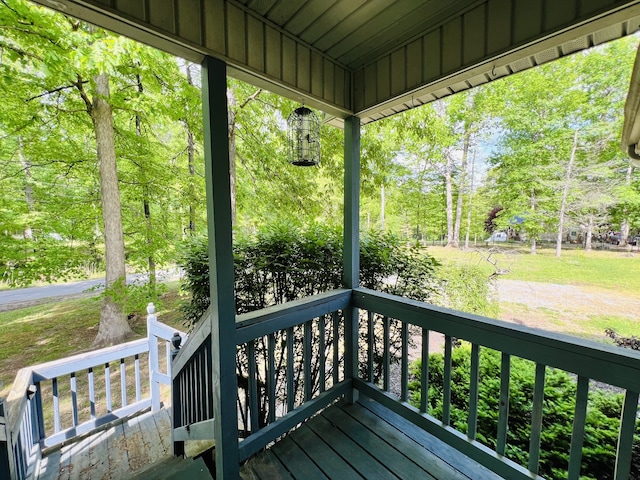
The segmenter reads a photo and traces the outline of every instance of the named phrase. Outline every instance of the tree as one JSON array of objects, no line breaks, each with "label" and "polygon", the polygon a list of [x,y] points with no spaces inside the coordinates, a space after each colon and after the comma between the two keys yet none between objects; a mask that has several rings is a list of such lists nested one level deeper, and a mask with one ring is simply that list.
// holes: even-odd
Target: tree
[{"label": "tree", "polygon": [[[106,270],[105,285],[107,289],[113,288],[117,282],[124,282],[126,278],[124,241],[122,226],[122,222],[112,114],[110,102],[109,74],[99,73],[93,78],[94,93],[92,102],[86,95],[82,86],[78,88],[87,105],[87,110],[93,122],[97,148],[105,241]],[[116,301],[112,295],[107,294],[101,306],[99,330],[93,345],[101,345],[119,343],[132,334],[121,306]]]},{"label": "tree", "polygon": [[[500,116],[501,135],[499,152],[491,159],[490,181],[497,192],[496,201],[505,206],[501,219],[501,226],[507,226],[509,221],[517,216],[524,218],[523,228],[535,254],[536,241],[542,232],[557,228],[556,252],[559,257],[566,222],[578,223],[584,212],[595,210],[584,205],[583,198],[595,191],[605,191],[614,187],[606,177],[588,174],[597,165],[615,169],[621,155],[617,143],[621,110],[633,56],[631,44],[628,40],[601,46],[588,53],[571,56],[530,71],[491,84],[488,90],[495,100]],[[586,230],[593,228],[593,218],[581,226]],[[597,185],[598,180],[604,180],[606,185]],[[545,96],[537,95],[541,91],[548,92]],[[629,68],[622,68],[620,64],[628,64]]]},{"label": "tree", "polygon": [[[121,149],[128,138],[135,138],[138,151],[149,151],[140,140],[143,130],[139,107],[143,96],[141,65],[159,57],[152,50],[77,21],[19,1],[3,2],[0,21],[5,35],[2,46],[8,55],[12,83],[26,85],[17,91],[34,93],[17,101],[31,106],[19,110],[22,116],[15,115],[3,127],[9,136],[21,132],[25,141],[20,148],[23,155],[32,147],[48,160],[47,166],[68,165],[67,177],[77,165],[88,164],[87,156],[95,157],[97,169],[88,167],[94,181],[87,182],[94,188],[98,186],[100,203],[83,240],[95,247],[96,230],[103,229],[106,264],[106,280],[107,292],[101,311],[101,319],[96,344],[117,343],[131,334],[121,303],[116,301],[125,280],[125,235],[123,224],[119,175],[127,176],[127,168],[119,167],[118,162],[145,157],[130,150],[124,155]],[[137,163],[136,178],[141,178],[144,201],[139,203],[145,218],[142,237],[147,247],[140,250],[152,268],[156,263],[151,250],[151,207],[149,200],[148,166]],[[55,229],[54,233],[65,245],[73,232]],[[71,143],[83,144],[77,151],[56,147],[55,142],[63,145]],[[36,164],[32,161],[25,170],[35,176]],[[116,94],[112,94],[111,82],[117,84]],[[30,203],[35,206],[34,195],[32,190]],[[163,102],[156,96],[156,107]],[[56,168],[51,168],[51,174],[57,175]],[[138,182],[127,183],[135,188]]]}]

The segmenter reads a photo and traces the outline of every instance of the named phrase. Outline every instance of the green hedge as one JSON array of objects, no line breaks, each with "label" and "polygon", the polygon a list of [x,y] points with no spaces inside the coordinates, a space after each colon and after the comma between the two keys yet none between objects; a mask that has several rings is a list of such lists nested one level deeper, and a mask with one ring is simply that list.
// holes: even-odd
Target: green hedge
[{"label": "green hedge", "polygon": [[[576,385],[575,378],[566,372],[548,367],[546,373],[541,445],[540,476],[556,479],[566,479],[575,405]],[[623,395],[592,386],[590,388],[582,463],[582,478],[605,480],[613,478],[616,449]],[[507,457],[526,467],[528,463],[529,439],[535,377],[535,363],[520,358],[511,357],[511,373]],[[499,404],[501,353],[496,351],[481,348],[477,432],[477,440],[495,450],[496,444]],[[451,425],[462,433],[467,433],[471,357],[469,344],[453,349],[452,361]],[[442,419],[444,363],[443,354],[431,354],[429,362],[429,382],[428,413],[437,418]],[[639,437],[637,433],[635,444],[631,478],[640,478]],[[420,382],[416,380],[410,383],[411,401],[416,407],[420,404]],[[412,363],[412,378],[420,379],[421,361]]]},{"label": "green hedge", "polygon": [[[264,228],[252,236],[238,236],[234,241],[234,255],[236,311],[240,314],[342,287],[343,270],[342,265],[342,233],[340,229],[323,226],[302,228],[287,224],[276,224]],[[362,237],[361,244],[360,267],[361,271],[360,280],[362,286],[419,300],[429,301],[434,299],[440,285],[437,279],[438,262],[425,251],[403,247],[398,238],[388,234],[373,232]],[[185,308],[186,319],[188,323],[196,322],[209,305],[209,270],[206,238],[195,238],[186,245],[181,265],[185,272],[183,287],[191,293],[191,301]]]}]

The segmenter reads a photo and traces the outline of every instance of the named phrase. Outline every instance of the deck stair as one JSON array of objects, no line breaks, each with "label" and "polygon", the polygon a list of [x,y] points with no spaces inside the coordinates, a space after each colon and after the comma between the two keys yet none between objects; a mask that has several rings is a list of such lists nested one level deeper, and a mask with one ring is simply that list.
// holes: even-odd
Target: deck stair
[{"label": "deck stair", "polygon": [[[168,409],[164,408],[156,412],[147,412],[112,424],[83,438],[44,453],[35,476],[36,480],[69,480],[113,478],[118,479],[130,478],[147,471],[150,465],[161,464],[173,458],[171,447],[170,413]],[[180,467],[191,471],[186,460]],[[165,477],[144,477],[145,478],[174,478],[169,476]]]},{"label": "deck stair", "polygon": [[144,471],[132,477],[132,480],[178,480],[201,479],[210,479],[211,475],[202,457],[192,458],[183,458],[171,456],[160,462],[153,465]]}]

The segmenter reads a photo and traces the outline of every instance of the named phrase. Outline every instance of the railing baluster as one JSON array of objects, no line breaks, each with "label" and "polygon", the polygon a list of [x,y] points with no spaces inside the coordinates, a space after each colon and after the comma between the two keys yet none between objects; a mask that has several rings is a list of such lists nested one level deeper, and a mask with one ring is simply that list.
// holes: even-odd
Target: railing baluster
[{"label": "railing baluster", "polygon": [[[150,384],[150,391],[152,403],[152,410],[156,411],[160,409],[160,388],[158,382],[154,381],[154,373],[160,371],[159,363],[158,336],[150,335],[148,339],[149,341],[148,364],[148,368]],[[182,403],[183,407],[184,403]]]},{"label": "railing baluster", "polygon": [[35,401],[35,407],[36,423],[38,428],[37,435],[37,441],[43,440],[46,436],[44,421],[44,413],[42,401],[43,401],[41,383],[36,381],[36,395],[34,399]]},{"label": "railing baluster", "polygon": [[139,402],[141,399],[141,382],[140,361],[139,356],[137,353],[134,358],[135,378],[136,397],[136,401]]},{"label": "railing baluster", "polygon": [[111,388],[110,367],[109,363],[106,363],[104,371],[105,375],[105,382],[106,404],[106,408],[108,413],[112,413],[112,405]]},{"label": "railing baluster", "polygon": [[308,321],[304,323],[304,335],[303,354],[304,376],[304,401],[308,401],[312,395],[311,361],[312,351],[312,321]]},{"label": "railing baluster", "polygon": [[639,393],[627,390],[625,393],[623,408],[621,414],[621,421],[617,446],[616,461],[614,477],[615,480],[625,480],[629,478],[632,459],[634,435],[635,431],[639,397]]},{"label": "railing baluster", "polygon": [[384,316],[383,319],[383,387],[384,391],[389,391],[389,387],[390,357],[390,321],[388,317]]},{"label": "railing baluster", "polygon": [[180,381],[181,385],[180,392],[181,399],[180,403],[181,409],[181,416],[180,414],[181,422],[181,426],[187,425],[189,423],[188,414],[187,397],[189,393],[188,388],[187,375],[188,369],[186,365],[183,371],[180,376]]},{"label": "railing baluster", "polygon": [[191,388],[190,377],[189,379],[190,370],[189,365],[185,365],[184,370],[184,390],[183,404],[184,408],[183,423],[185,425],[191,424],[190,413],[190,404],[192,393]]},{"label": "railing baluster", "polygon": [[207,400],[206,402],[207,393],[206,384],[207,386],[206,369],[206,349],[202,347],[199,354],[199,385],[200,395],[199,397],[200,401],[199,403],[201,415],[201,420],[205,420],[208,419],[207,408]]},{"label": "railing baluster", "polygon": [[268,369],[268,423],[271,423],[275,421],[276,391],[275,360],[275,334],[272,333],[268,335],[267,343]]},{"label": "railing baluster", "polygon": [[167,375],[171,375],[171,343],[170,341],[166,341],[164,342],[165,346],[165,355],[166,373]]},{"label": "railing baluster", "polygon": [[120,361],[120,372],[121,394],[121,406],[124,407],[127,405],[127,397],[126,374],[126,369],[125,360],[123,357]]},{"label": "railing baluster", "polygon": [[406,402],[408,398],[408,353],[409,355],[408,346],[408,325],[406,322],[402,322],[401,329],[402,354],[401,365],[401,395],[400,397],[401,401]]},{"label": "railing baluster", "polygon": [[286,330],[287,364],[287,411],[289,412],[293,410],[295,405],[294,388],[294,377],[293,379],[294,371],[294,332],[292,326]]},{"label": "railing baluster", "polygon": [[[183,392],[183,384],[182,380],[183,376],[181,371],[172,379],[171,390],[171,422],[172,430],[181,427],[184,423],[183,408],[182,398]],[[174,456],[179,456],[184,454],[184,442],[172,441],[171,449]],[[172,431],[172,439],[173,441],[174,436]]]},{"label": "railing baluster", "polygon": [[87,372],[87,378],[89,385],[89,407],[91,411],[91,418],[93,421],[96,417],[96,385],[95,380],[93,376],[93,367],[90,367]]},{"label": "railing baluster", "polygon": [[339,342],[339,317],[338,312],[332,312],[333,343],[333,385],[336,385],[339,381],[339,352],[338,348]]},{"label": "railing baluster", "polygon": [[257,377],[256,358],[255,341],[248,342],[248,365],[249,377],[248,382],[250,407],[250,416],[251,432],[253,433],[257,432],[259,428],[258,417],[258,398]]},{"label": "railing baluster", "polygon": [[367,313],[367,369],[368,381],[372,383],[374,382],[374,341],[374,319],[375,313],[369,310]]},{"label": "railing baluster", "polygon": [[474,343],[472,346],[471,355],[470,390],[468,424],[468,430],[467,435],[470,439],[475,440],[477,432],[478,403],[479,387],[479,372],[480,350],[480,346]]},{"label": "railing baluster", "polygon": [[429,330],[422,327],[421,365],[421,376],[420,380],[421,386],[421,393],[420,412],[427,413],[429,391]]},{"label": "railing baluster", "polygon": [[58,381],[57,377],[52,379],[52,392],[53,400],[54,422],[54,432],[57,433],[61,430],[60,419],[59,399],[58,388]]},{"label": "railing baluster", "polygon": [[542,429],[543,409],[544,393],[546,365],[538,363],[536,365],[532,415],[531,424],[531,429],[528,470],[537,474],[539,469],[540,449],[541,433]]},{"label": "railing baluster", "polygon": [[33,407],[32,401],[27,401],[24,418],[26,419],[23,423],[23,427],[26,441],[26,445],[30,452],[32,444],[34,446],[35,422],[35,411]]},{"label": "railing baluster", "polygon": [[208,419],[213,418],[213,380],[210,368],[212,364],[212,357],[211,344],[207,342],[206,349],[206,360],[205,364],[206,372],[207,397]]},{"label": "railing baluster", "polygon": [[498,422],[497,441],[496,452],[500,455],[504,455],[506,450],[508,427],[509,401],[510,373],[510,355],[502,352],[501,370],[500,377],[499,417]]},{"label": "railing baluster", "polygon": [[442,420],[445,425],[449,425],[450,423],[451,390],[451,380],[452,358],[452,339],[450,335],[445,335],[444,352],[443,398],[443,407]]},{"label": "railing baluster", "polygon": [[200,395],[199,397],[200,401],[199,403],[201,415],[201,420],[205,420],[208,419],[207,406],[207,402],[206,398],[208,397],[207,388],[206,365],[207,355],[206,348],[202,347],[200,351],[199,358],[200,358],[199,365],[199,386]]},{"label": "railing baluster", "polygon": [[319,388],[320,394],[326,390],[326,316],[324,315],[318,318],[319,338]]},{"label": "railing baluster", "polygon": [[79,424],[78,418],[78,414],[77,391],[77,384],[75,371],[70,374],[70,384],[72,407],[72,423],[75,428]]},{"label": "railing baluster", "polygon": [[193,368],[193,363],[191,362],[187,368],[188,374],[188,392],[189,397],[188,408],[188,414],[187,416],[189,424],[194,423],[194,418],[195,394],[195,380]]},{"label": "railing baluster", "polygon": [[570,454],[568,472],[568,480],[577,480],[580,474],[584,436],[588,397],[589,379],[579,375],[577,384],[576,403],[571,441]]},{"label": "railing baluster", "polygon": [[194,422],[201,421],[200,414],[202,406],[199,400],[201,398],[200,365],[200,360],[201,352],[197,351],[193,358],[194,384],[194,390],[193,395],[195,402],[194,418]]}]

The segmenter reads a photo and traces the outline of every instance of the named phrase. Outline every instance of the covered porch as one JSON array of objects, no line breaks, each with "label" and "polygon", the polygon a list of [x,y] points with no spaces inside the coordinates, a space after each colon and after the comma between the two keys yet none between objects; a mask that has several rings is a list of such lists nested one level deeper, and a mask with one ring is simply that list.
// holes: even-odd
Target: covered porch
[{"label": "covered porch", "polygon": [[[171,364],[173,454],[185,454],[184,441],[212,440],[216,478],[334,477],[332,467],[365,478],[511,478],[538,478],[543,428],[552,428],[544,414],[545,379],[552,367],[573,374],[577,382],[572,433],[562,468],[570,479],[580,478],[590,390],[597,381],[625,392],[612,478],[630,479],[640,383],[640,354],[480,317],[363,289],[359,285],[359,245],[360,133],[361,125],[636,31],[640,23],[640,1],[553,2],[544,0],[374,1],[186,1],[45,0],[43,4],[202,64],[211,306]],[[325,122],[344,129],[344,289],[242,315],[235,315],[226,86],[230,74],[324,111]],[[535,381],[529,421],[530,440],[524,463],[514,461],[509,444],[511,364],[515,356],[535,364]],[[18,391],[14,400],[21,414],[12,414],[9,463],[16,478],[27,478],[33,473],[27,466],[40,460],[41,431],[20,421],[41,409],[37,396]],[[501,352],[498,427],[487,442],[478,439],[479,362],[484,349]],[[464,423],[452,422],[453,341],[467,341],[471,349],[469,393]],[[438,419],[428,413],[429,337],[444,335],[442,408]],[[422,364],[417,398],[410,398],[410,350],[415,339]],[[398,369],[392,365],[392,335],[398,333],[400,360]],[[240,382],[236,371],[241,360],[248,381]]]}]

